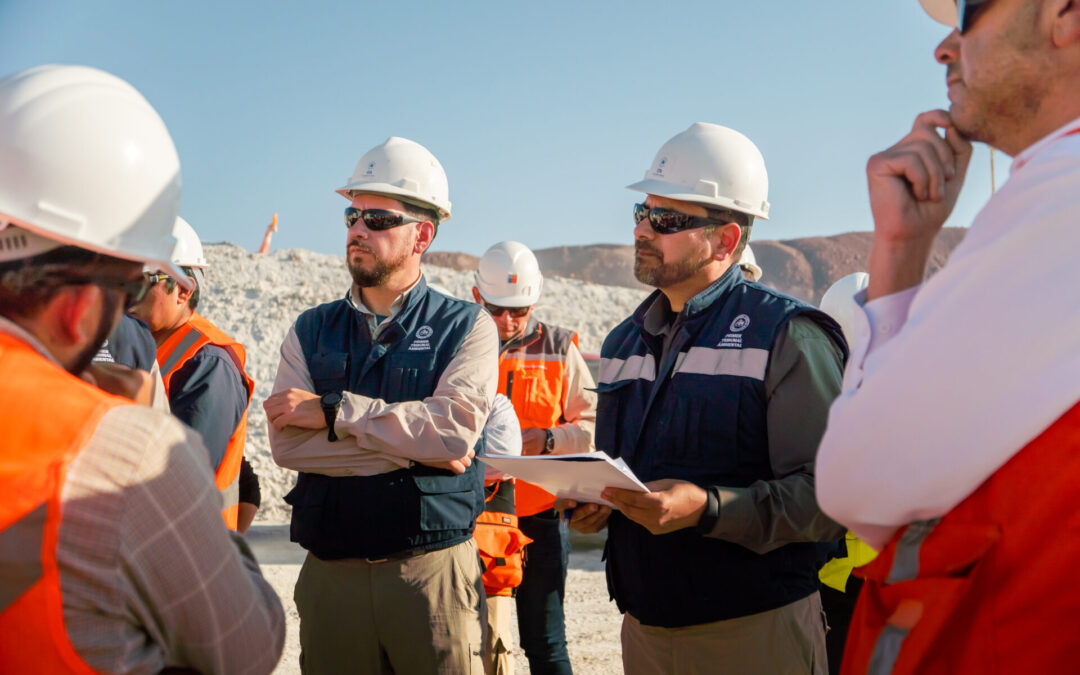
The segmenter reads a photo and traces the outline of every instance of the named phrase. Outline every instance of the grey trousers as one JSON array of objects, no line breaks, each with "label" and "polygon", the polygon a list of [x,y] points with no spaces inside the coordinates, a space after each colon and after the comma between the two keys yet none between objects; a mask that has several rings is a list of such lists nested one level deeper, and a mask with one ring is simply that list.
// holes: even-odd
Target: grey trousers
[{"label": "grey trousers", "polygon": [[307,675],[337,675],[343,673],[404,674],[484,674],[483,655],[486,614],[485,595],[481,580],[482,569],[473,538],[452,547],[401,560],[374,563],[359,559],[323,561],[309,553],[300,572],[294,595],[300,617],[301,671]]},{"label": "grey trousers", "polygon": [[624,615],[621,635],[624,673],[628,675],[712,675],[721,673],[767,675],[828,675],[825,635],[825,622],[819,594],[815,593],[783,607],[749,616],[680,628],[665,628],[642,625],[628,613]]}]

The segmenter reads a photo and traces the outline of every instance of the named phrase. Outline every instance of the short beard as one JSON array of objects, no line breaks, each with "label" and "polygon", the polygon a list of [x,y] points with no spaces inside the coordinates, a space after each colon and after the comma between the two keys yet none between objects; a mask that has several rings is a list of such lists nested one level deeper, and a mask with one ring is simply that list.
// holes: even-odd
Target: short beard
[{"label": "short beard", "polygon": [[645,267],[641,258],[635,255],[634,270],[635,277],[642,283],[660,289],[672,287],[691,278],[703,268],[710,263],[711,257],[708,253],[696,259],[692,256],[688,256],[680,260],[668,263],[664,262],[660,251],[640,241],[635,243],[635,252],[645,250],[655,254],[659,260],[659,264],[653,267]]},{"label": "short beard", "polygon": [[347,258],[347,264],[351,275],[357,287],[362,288],[378,287],[383,285],[393,273],[402,268],[410,257],[407,252],[397,258],[387,261],[375,259],[373,268],[369,270],[362,269]]},{"label": "short beard", "polygon": [[89,367],[118,322],[121,315],[117,312],[119,303],[114,294],[103,290],[102,307],[98,328],[94,337],[79,354],[74,360],[72,369],[68,372],[78,375]]}]

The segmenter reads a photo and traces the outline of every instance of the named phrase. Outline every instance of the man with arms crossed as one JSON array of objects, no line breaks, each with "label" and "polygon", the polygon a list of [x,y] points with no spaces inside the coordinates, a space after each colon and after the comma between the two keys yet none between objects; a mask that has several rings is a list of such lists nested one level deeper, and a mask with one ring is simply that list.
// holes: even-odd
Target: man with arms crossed
[{"label": "man with arms crossed", "polygon": [[274,392],[264,403],[270,424],[270,444],[277,464],[301,472],[286,500],[293,507],[291,537],[309,551],[294,592],[300,617],[301,665],[304,673],[483,673],[484,590],[473,527],[484,506],[483,467],[470,459],[483,448],[483,431],[496,391],[498,339],[493,321],[479,306],[429,290],[419,262],[440,224],[450,217],[447,181],[441,165],[424,146],[395,136],[362,156],[349,183],[337,191],[352,202],[345,212],[348,266],[354,282],[343,299],[308,310],[299,317],[283,343]]},{"label": "man with arms crossed", "polygon": [[606,554],[610,590],[624,616],[622,638],[624,670],[632,674],[737,672],[741,673],[828,672],[817,571],[844,530],[821,513],[814,497],[814,457],[829,405],[839,389],[846,348],[838,326],[820,311],[745,279],[738,262],[747,242],[754,217],[768,217],[767,178],[762,154],[746,136],[716,124],[696,123],[660,148],[645,179],[628,187],[648,195],[635,209],[635,274],[640,281],[659,288],[632,315],[609,334],[602,348],[595,446],[625,461],[652,491],[648,494],[608,488],[603,494],[618,510],[595,504],[576,505],[570,525],[586,532],[609,526]]},{"label": "man with arms crossed", "polygon": [[[1075,668],[1080,602],[1074,567],[1080,553],[1080,512],[1075,505],[1080,472],[1080,276],[1077,265],[1080,237],[1080,4],[1072,0],[922,0],[930,16],[955,29],[936,47],[935,58],[943,65],[951,108],[923,113],[900,143],[869,159],[867,170],[875,228],[868,290],[857,296],[856,337],[842,392],[833,407],[819,456],[818,491],[824,510],[883,553],[859,572],[866,580],[853,620],[845,657],[845,672],[1059,672]],[[983,142],[1014,157],[1009,180],[990,200],[944,268],[923,284],[930,246],[956,203],[972,153],[971,141]],[[1034,261],[1039,265],[1038,284],[1028,283],[1018,265]]]}]

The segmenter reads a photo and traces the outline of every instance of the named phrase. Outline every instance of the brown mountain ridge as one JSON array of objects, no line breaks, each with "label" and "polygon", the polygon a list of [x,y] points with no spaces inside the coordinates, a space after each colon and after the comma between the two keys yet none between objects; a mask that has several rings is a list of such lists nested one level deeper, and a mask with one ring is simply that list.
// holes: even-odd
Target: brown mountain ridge
[{"label": "brown mountain ridge", "polygon": [[[764,272],[762,282],[796,298],[816,304],[829,286],[838,279],[852,272],[866,271],[873,234],[869,232],[851,232],[838,235],[782,240],[753,241],[752,246],[758,262]],[[562,246],[536,250],[536,255],[544,275],[576,279],[592,283],[646,289],[633,276],[633,245],[597,244],[581,246]],[[944,265],[950,253],[960,242],[967,230],[963,228],[945,228],[938,236],[932,251],[928,274],[934,273]],[[453,252],[428,252],[422,260],[428,264],[462,270],[475,270],[478,258],[469,254]]]}]

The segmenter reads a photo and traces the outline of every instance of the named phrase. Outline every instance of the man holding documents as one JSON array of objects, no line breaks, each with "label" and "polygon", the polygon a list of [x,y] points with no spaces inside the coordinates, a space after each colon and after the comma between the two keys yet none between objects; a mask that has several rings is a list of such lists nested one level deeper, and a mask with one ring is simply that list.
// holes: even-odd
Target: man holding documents
[{"label": "man holding documents", "polygon": [[[501,339],[499,391],[511,400],[522,427],[523,455],[582,453],[591,451],[596,402],[592,378],[577,347],[576,333],[540,322],[531,313],[540,296],[543,280],[535,255],[521,243],[506,240],[493,245],[479,261],[473,297],[492,314]],[[529,661],[531,673],[563,675],[572,672],[566,646],[563,604],[569,550],[568,531],[553,509],[555,496],[534,485],[518,480],[515,500],[520,530],[533,541],[527,547],[523,583],[517,588],[516,604],[521,645]]]},{"label": "man holding documents", "polygon": [[831,401],[839,393],[846,347],[838,325],[820,311],[744,278],[738,264],[754,218],[768,218],[767,179],[763,158],[755,145],[738,131],[698,122],[663,145],[644,179],[628,188],[648,194],[634,209],[636,278],[659,289],[605,339],[602,353],[595,446],[624,461],[650,489],[649,493],[609,488],[603,494],[618,510],[595,504],[575,504],[570,526],[588,532],[609,527],[606,555],[609,589],[624,615],[622,637],[624,670],[628,673],[716,672],[828,672],[817,572],[825,552],[845,531],[821,513],[814,492],[814,457]]}]

